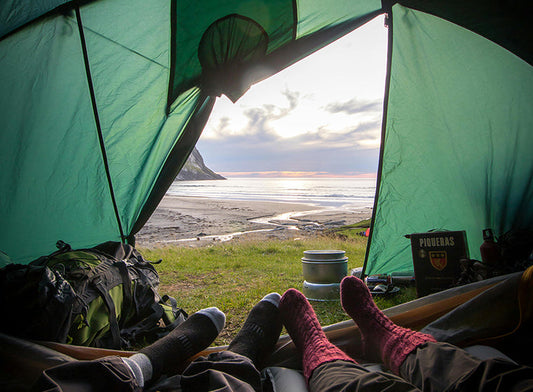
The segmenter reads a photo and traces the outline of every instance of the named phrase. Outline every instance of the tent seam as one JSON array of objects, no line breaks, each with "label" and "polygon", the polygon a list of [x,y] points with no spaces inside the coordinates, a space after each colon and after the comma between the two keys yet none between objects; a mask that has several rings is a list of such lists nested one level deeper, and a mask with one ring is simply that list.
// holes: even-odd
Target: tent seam
[{"label": "tent seam", "polygon": [[383,10],[386,14],[385,19],[388,23],[388,29],[387,68],[386,81],[384,94],[382,122],[381,139],[381,143],[379,157],[379,164],[376,182],[376,188],[372,213],[370,230],[361,275],[362,280],[366,276],[366,272],[368,265],[368,261],[373,237],[374,225],[380,193],[383,165],[383,161],[385,145],[385,141],[387,121],[388,105],[390,89],[392,63],[393,41],[393,29],[392,6],[385,7],[385,4]]},{"label": "tent seam", "polygon": [[81,17],[79,6],[76,5],[75,10],[83,55],[87,81],[89,89],[95,124],[99,141],[100,148],[105,171],[111,198],[122,242],[124,242],[125,238],[119,213],[111,177],[103,135],[97,107],[94,86],[92,80],[88,55]]}]

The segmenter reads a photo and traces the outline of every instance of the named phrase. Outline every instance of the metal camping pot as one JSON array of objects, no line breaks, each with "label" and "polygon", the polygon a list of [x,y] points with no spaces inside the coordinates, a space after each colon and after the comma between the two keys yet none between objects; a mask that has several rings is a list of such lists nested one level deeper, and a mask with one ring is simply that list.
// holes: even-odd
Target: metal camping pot
[{"label": "metal camping pot", "polygon": [[345,258],[345,251],[341,250],[308,250],[304,252],[304,259],[312,261],[328,261],[337,260]]},{"label": "metal camping pot", "polygon": [[302,259],[303,276],[306,281],[314,283],[339,283],[347,274],[347,257],[338,261],[313,262]]},{"label": "metal camping pot", "polygon": [[340,250],[309,250],[304,252],[304,256],[301,260],[304,280],[303,292],[306,297],[311,300],[339,300],[340,282],[346,276],[348,271],[347,262],[348,258],[345,256],[345,252]]},{"label": "metal camping pot", "polygon": [[340,283],[324,284],[320,284],[308,282],[304,280],[303,285],[303,293],[308,300],[321,301],[332,301],[339,300],[340,287]]}]

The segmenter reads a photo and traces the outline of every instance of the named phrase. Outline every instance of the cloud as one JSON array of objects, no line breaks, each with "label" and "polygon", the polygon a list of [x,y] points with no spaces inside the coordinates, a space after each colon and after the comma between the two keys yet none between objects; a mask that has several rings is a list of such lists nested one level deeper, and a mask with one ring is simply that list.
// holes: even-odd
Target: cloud
[{"label": "cloud", "polygon": [[[206,138],[222,140],[234,136],[240,136],[244,138],[256,137],[260,135],[264,138],[272,140],[292,139],[292,142],[307,144],[313,143],[313,141],[331,143],[343,138],[347,140],[352,145],[364,136],[375,140],[380,134],[381,111],[363,112],[363,105],[357,114],[348,114],[346,110],[334,112],[327,112],[310,104],[296,102],[299,94],[293,94],[289,91],[285,91],[290,102],[289,106],[282,106],[271,104],[264,104],[257,107],[247,108],[240,112],[238,117],[223,116],[210,124],[210,130]],[[375,108],[378,104],[372,103],[365,106]]]},{"label": "cloud", "polygon": [[295,109],[298,105],[300,96],[301,94],[300,93],[296,91],[292,91],[287,88],[285,88],[283,92],[282,90],[282,95],[286,97],[289,103],[289,107],[291,110]]},{"label": "cloud", "polygon": [[350,100],[345,102],[341,102],[331,103],[325,106],[325,111],[332,113],[339,113],[356,114],[368,112],[382,112],[382,100],[366,101],[359,101],[356,97]]},{"label": "cloud", "polygon": [[304,135],[300,135],[290,138],[282,138],[271,131],[257,129],[252,133],[245,135],[234,135],[221,140],[208,139],[199,141],[198,148],[202,154],[208,166],[212,169],[219,172],[265,171],[322,172],[332,174],[363,173],[375,173],[377,169],[377,161],[379,146],[379,138],[374,135],[379,134],[379,123],[365,123],[354,127],[348,132],[330,133],[326,130]]},{"label": "cloud", "polygon": [[217,101],[217,105],[204,131],[203,136],[204,139],[223,139],[229,136],[238,135],[248,135],[257,133],[274,135],[277,133],[274,122],[286,118],[290,118],[299,107],[300,101],[300,93],[286,88],[277,94],[278,99],[274,103],[270,102],[252,106],[244,105],[237,107],[233,104],[229,103],[222,99]]},{"label": "cloud", "polygon": [[[372,121],[365,121],[349,125],[340,130],[332,130],[325,126],[318,128],[316,132],[299,135],[288,139],[285,141],[303,150],[319,148],[329,149],[338,148],[359,149],[378,148],[379,144],[381,120],[374,120]],[[368,140],[375,140],[375,145],[369,145]]]},{"label": "cloud", "polygon": [[376,140],[376,145],[369,147],[374,148],[379,147],[380,128],[381,120],[376,119],[351,123],[340,129],[333,129],[326,125],[289,137],[282,135],[276,131],[275,120],[282,118],[284,116],[277,116],[273,110],[264,110],[264,108],[255,108],[245,112],[248,119],[246,126],[246,132],[233,132],[226,122],[220,122],[220,127],[217,132],[223,137],[215,139],[222,145],[228,144],[235,145],[261,145],[266,149],[278,149],[280,145],[288,146],[292,149],[303,151],[318,148],[369,148],[368,140]]},{"label": "cloud", "polygon": [[377,150],[368,149],[360,150],[344,148],[340,149],[330,148],[318,148],[302,150],[293,148],[288,145],[278,144],[276,149],[269,149],[259,145],[253,146],[246,144],[237,144],[220,146],[213,143],[202,143],[197,146],[209,168],[217,172],[240,172],[245,171],[250,172],[254,171],[261,172],[319,172],[325,175],[339,175],[353,173],[377,173]]},{"label": "cloud", "polygon": [[[280,134],[281,122],[290,119],[298,109],[299,96],[285,89],[288,105],[282,107],[271,104],[266,104],[244,110],[238,123],[228,116],[221,117],[216,124],[216,137],[200,138],[198,147],[209,167],[218,172],[270,172],[275,173],[288,172],[308,172],[313,176],[317,176],[319,172],[324,172],[323,176],[348,175],[376,172],[381,130],[381,112],[368,113],[368,115],[340,113],[330,113],[324,117],[324,124],[294,135]],[[299,121],[283,125],[286,127],[296,126],[303,127],[308,125]],[[358,107],[376,107],[377,103],[367,103]],[[336,124],[332,116],[342,116],[341,121]],[[309,124],[314,124],[316,120],[310,119]],[[241,128],[234,128],[237,124],[241,124]]]}]

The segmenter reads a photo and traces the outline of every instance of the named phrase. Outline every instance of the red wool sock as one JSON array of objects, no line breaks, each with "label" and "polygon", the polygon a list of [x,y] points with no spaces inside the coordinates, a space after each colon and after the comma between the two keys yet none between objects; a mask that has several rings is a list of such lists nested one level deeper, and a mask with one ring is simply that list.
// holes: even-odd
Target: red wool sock
[{"label": "red wool sock", "polygon": [[355,276],[346,276],[341,283],[341,303],[345,311],[355,322],[361,331],[364,349],[366,353],[379,352],[382,360],[388,368],[392,370],[395,374],[399,374],[399,368],[409,354],[419,346],[427,342],[436,342],[435,338],[430,335],[418,332],[396,325],[384,314],[378,309],[366,284]]},{"label": "red wool sock", "polygon": [[302,354],[303,373],[307,381],[318,366],[324,363],[339,360],[356,362],[328,340],[320,325],[315,313],[312,307],[303,294],[294,289],[288,289],[281,298],[279,309],[280,308],[282,319],[287,330],[297,348]]}]

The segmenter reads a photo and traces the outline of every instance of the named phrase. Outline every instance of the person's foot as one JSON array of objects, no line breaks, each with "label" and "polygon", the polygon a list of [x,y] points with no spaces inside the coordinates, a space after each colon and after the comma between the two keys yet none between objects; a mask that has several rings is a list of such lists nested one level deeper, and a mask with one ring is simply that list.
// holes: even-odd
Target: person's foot
[{"label": "person's foot", "polygon": [[362,280],[354,276],[347,276],[341,282],[340,291],[342,307],[358,326],[361,332],[364,350],[367,355],[378,352],[381,359],[394,373],[398,374],[399,368],[407,356],[423,343],[436,341],[432,336],[401,327],[393,323],[375,304],[368,288]]},{"label": "person's foot", "polygon": [[302,363],[304,375],[308,381],[314,370],[323,363],[341,360],[355,362],[352,358],[348,357],[344,352],[330,342],[323,331],[312,307],[304,295],[295,289],[289,289],[283,295],[280,302],[280,309],[283,322],[296,347],[302,354]]},{"label": "person's foot", "polygon": [[280,299],[279,293],[271,293],[267,295],[253,307],[241,329],[229,345],[228,350],[250,358],[256,367],[260,369],[268,356],[273,350],[275,345],[279,338],[282,329],[282,325],[278,308]]},{"label": "person's foot", "polygon": [[224,326],[225,322],[225,317],[224,313],[215,307],[199,310],[178,326],[167,335],[150,345],[140,350],[139,353],[147,356],[152,366],[153,373],[153,377],[157,377],[162,374],[172,374],[184,364],[188,359],[206,348],[212,343]]}]

